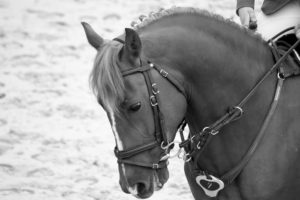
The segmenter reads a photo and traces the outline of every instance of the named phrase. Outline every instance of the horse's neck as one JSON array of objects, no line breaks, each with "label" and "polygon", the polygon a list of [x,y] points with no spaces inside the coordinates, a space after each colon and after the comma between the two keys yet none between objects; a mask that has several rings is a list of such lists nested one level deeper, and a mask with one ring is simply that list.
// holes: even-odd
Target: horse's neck
[{"label": "horse's neck", "polygon": [[[191,119],[196,115],[198,120],[194,126],[197,131],[210,124],[223,114],[229,106],[235,106],[242,100],[268,69],[272,67],[273,61],[271,51],[261,44],[262,49],[250,47],[240,52],[238,46],[236,50],[231,49],[235,47],[228,47],[227,44],[216,41],[215,47],[213,43],[205,49],[202,53],[206,53],[204,59],[200,57],[197,62],[197,68],[194,67],[186,71],[191,72],[185,76],[186,80],[190,85],[191,95],[191,99],[189,103],[189,110],[192,114]],[[241,42],[241,49],[245,48]]]},{"label": "horse's neck", "polygon": [[[151,44],[159,47],[148,54],[153,56],[157,63],[161,63],[167,67],[169,71],[180,74],[190,98],[188,104],[188,108],[186,118],[193,134],[201,131],[204,127],[209,125],[225,113],[229,106],[235,106],[251,89],[263,74],[272,66],[273,62],[271,51],[266,45],[260,44],[256,40],[256,45],[246,41],[234,41],[230,35],[226,41],[225,33],[220,33],[224,39],[219,40],[208,34],[201,32],[194,32],[174,27],[174,30],[167,30],[172,33],[176,32],[178,38],[169,39],[166,33],[160,36],[160,44]],[[210,169],[220,165],[221,169],[211,169],[221,173],[223,169],[232,167],[247,149],[259,128],[270,103],[272,97],[274,85],[274,79],[271,77],[263,84],[245,106],[245,113],[242,119],[235,123],[227,126],[221,132],[212,142],[207,149],[206,156],[202,160],[201,164]],[[233,153],[224,155],[224,149]],[[230,42],[238,43],[231,46]],[[234,147],[231,149],[225,149],[229,146]],[[241,149],[237,153],[236,149]],[[216,155],[221,155],[218,157],[213,157]]]},{"label": "horse's neck", "polygon": [[[215,43],[209,42],[206,50],[201,52],[206,54],[205,59],[201,58],[197,61],[198,68],[186,70],[192,72],[187,75],[185,81],[189,82],[192,91],[187,113],[187,120],[191,129],[192,134],[196,134],[206,126],[211,124],[224,114],[229,107],[237,105],[247,94],[268,69],[272,66],[273,62],[272,55],[269,49],[262,45],[257,50],[250,46],[249,49],[234,52],[224,44],[219,41]],[[274,91],[275,83],[274,76],[267,79],[263,85],[259,88],[243,109],[245,112],[243,117],[237,122],[228,125],[221,130],[218,136],[215,136],[201,158],[200,166],[206,169],[212,170],[221,174],[230,169],[237,164],[248,148],[259,130],[271,101]],[[241,44],[241,48],[245,48],[244,44]]]}]

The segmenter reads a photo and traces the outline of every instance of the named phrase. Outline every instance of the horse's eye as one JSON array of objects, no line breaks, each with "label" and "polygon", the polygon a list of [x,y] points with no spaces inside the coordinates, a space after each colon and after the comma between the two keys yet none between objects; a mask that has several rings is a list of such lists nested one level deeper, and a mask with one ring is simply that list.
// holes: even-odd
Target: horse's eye
[{"label": "horse's eye", "polygon": [[138,102],[134,104],[129,107],[130,112],[131,111],[135,111],[134,112],[139,110],[141,107],[141,102]]}]

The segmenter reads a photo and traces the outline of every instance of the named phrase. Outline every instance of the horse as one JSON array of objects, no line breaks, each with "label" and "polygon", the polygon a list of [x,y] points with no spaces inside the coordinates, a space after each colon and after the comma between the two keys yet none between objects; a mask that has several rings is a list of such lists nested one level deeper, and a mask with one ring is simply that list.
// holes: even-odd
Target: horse
[{"label": "horse", "polygon": [[[117,158],[121,188],[126,193],[130,193],[138,198],[149,198],[156,191],[161,189],[168,179],[168,155],[173,146],[177,130],[187,124],[190,131],[189,138],[184,138],[180,147],[186,150],[184,168],[186,177],[195,200],[217,199],[222,200],[277,200],[282,199],[297,200],[300,195],[300,158],[299,154],[300,140],[300,95],[299,91],[300,77],[283,78],[276,70],[271,70],[275,65],[274,52],[268,43],[259,36],[219,16],[206,11],[192,8],[172,8],[145,21],[134,29],[126,28],[124,33],[112,40],[105,40],[95,32],[89,24],[82,22],[89,44],[98,51],[90,77],[90,83],[99,103],[107,114],[116,143],[115,152]],[[227,178],[221,178],[225,173]]]}]

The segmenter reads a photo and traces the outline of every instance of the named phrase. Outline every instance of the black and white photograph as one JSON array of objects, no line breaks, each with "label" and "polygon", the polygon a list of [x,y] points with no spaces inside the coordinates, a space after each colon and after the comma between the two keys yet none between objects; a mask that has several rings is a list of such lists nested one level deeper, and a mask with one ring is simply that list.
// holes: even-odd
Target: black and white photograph
[{"label": "black and white photograph", "polygon": [[0,200],[133,200],[138,199],[167,200],[300,200],[300,0],[90,0],[0,0]]}]

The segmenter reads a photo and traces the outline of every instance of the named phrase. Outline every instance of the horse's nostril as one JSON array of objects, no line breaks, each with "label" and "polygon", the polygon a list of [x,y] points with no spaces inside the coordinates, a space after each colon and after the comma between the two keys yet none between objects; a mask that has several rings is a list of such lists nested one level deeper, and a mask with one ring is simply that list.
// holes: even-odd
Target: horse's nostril
[{"label": "horse's nostril", "polygon": [[154,192],[153,187],[150,186],[150,187],[145,183],[139,182],[141,183],[138,183],[135,185],[137,193],[136,197],[137,195],[137,197],[142,199],[149,198],[153,193]]},{"label": "horse's nostril", "polygon": [[137,183],[137,188],[138,194],[143,194],[147,192],[146,187],[147,186],[143,183]]}]

